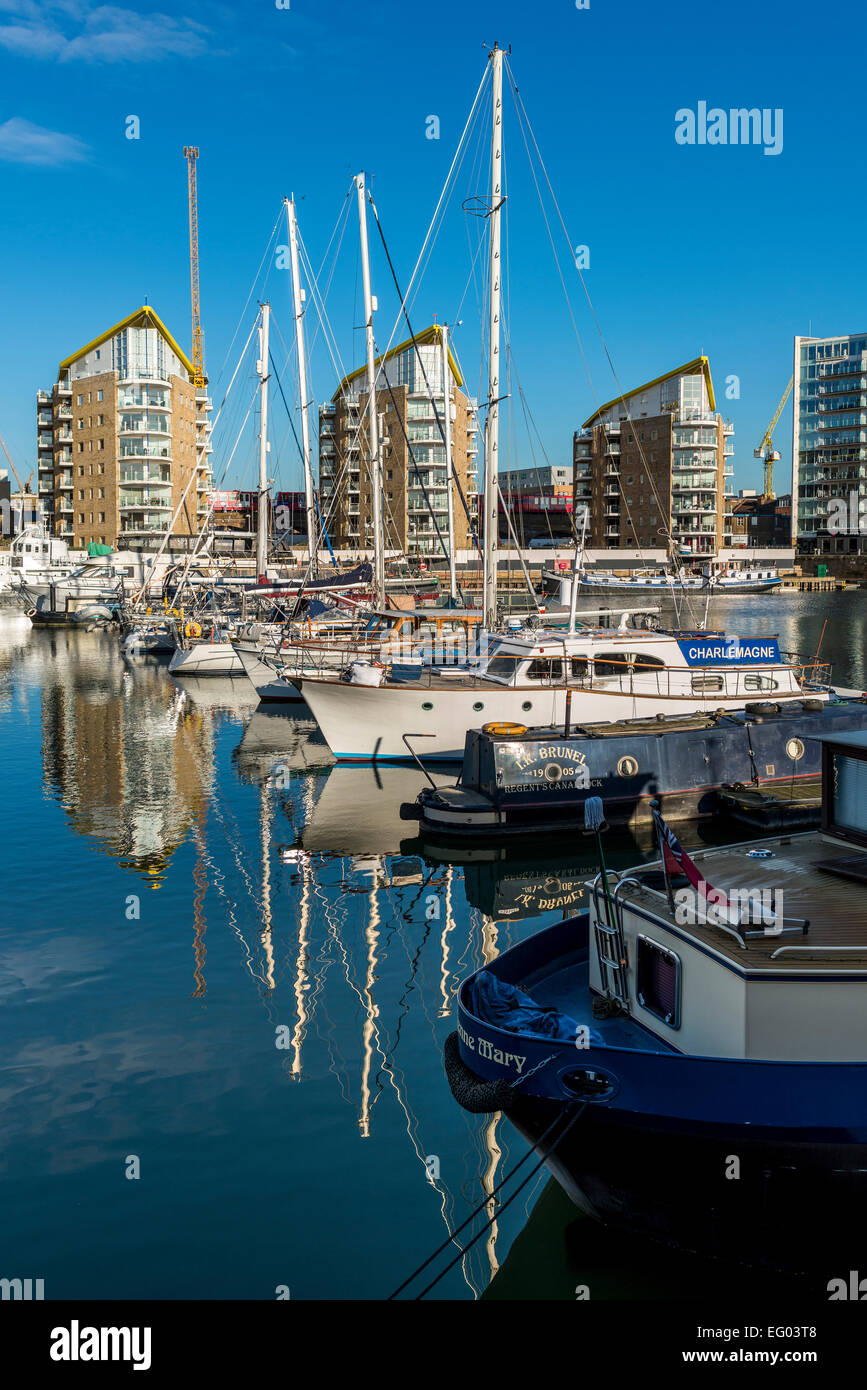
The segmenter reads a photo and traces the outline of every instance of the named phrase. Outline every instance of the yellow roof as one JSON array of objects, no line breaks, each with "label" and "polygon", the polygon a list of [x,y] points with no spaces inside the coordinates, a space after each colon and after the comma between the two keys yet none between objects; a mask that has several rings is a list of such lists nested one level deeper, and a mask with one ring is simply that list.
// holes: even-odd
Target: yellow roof
[{"label": "yellow roof", "polygon": [[[415,341],[418,345],[442,342],[442,326],[435,324],[415,336]],[[385,360],[395,357],[413,346],[413,340],[410,338],[376,359],[374,364],[378,367]],[[367,369],[365,365],[345,377],[333,395],[332,400],[337,400],[345,390],[348,384],[357,378],[366,374]],[[463,379],[456,360],[450,346],[449,351],[449,363],[456,380],[457,385],[462,388],[464,384]]]},{"label": "yellow roof", "polygon": [[617,397],[601,406],[584,423],[583,428],[587,428],[609,409],[626,399],[652,387],[670,378],[701,372],[705,377],[711,411],[715,409],[715,400],[708,357],[700,356],[685,364],[663,374],[644,384]]},{"label": "yellow roof", "polygon": [[120,331],[130,326],[141,327],[153,327],[159,330],[192,377],[193,367],[189,359],[155,312],[150,306],[143,306],[110,328],[60,363],[59,371],[65,370],[75,361],[108,340]]}]

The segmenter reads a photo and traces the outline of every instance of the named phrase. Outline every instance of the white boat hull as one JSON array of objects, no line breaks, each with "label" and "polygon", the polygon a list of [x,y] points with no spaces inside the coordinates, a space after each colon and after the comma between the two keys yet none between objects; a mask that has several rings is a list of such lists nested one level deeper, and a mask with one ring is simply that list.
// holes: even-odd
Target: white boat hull
[{"label": "white boat hull", "polygon": [[169,672],[176,676],[210,676],[219,677],[244,675],[244,669],[231,643],[217,642],[200,642],[187,649],[177,648],[169,663]]},{"label": "white boat hull", "polygon": [[[563,687],[519,688],[492,685],[455,689],[391,686],[373,688],[320,679],[302,678],[297,683],[336,759],[341,762],[386,760],[403,761],[413,758],[402,736],[407,735],[413,751],[423,759],[461,761],[467,732],[490,722],[509,722],[533,727],[564,726],[566,709],[566,691]],[[692,693],[666,697],[654,691],[645,694],[573,687],[570,719],[573,728],[582,724],[743,708],[745,696],[706,698]],[[777,703],[804,697],[799,692],[773,695]]]},{"label": "white boat hull", "polygon": [[261,701],[276,701],[303,704],[303,698],[297,688],[290,682],[279,677],[273,668],[262,659],[260,648],[253,642],[237,642],[233,648],[244,672],[255,688]]}]

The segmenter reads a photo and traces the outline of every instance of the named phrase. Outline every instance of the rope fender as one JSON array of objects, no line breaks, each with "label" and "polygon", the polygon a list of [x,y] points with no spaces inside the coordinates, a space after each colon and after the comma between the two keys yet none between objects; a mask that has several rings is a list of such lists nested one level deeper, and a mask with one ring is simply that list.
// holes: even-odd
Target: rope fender
[{"label": "rope fender", "polygon": [[482,1080],[467,1067],[460,1055],[458,1033],[456,1030],[448,1035],[444,1045],[444,1062],[447,1080],[454,1099],[464,1109],[473,1114],[489,1114],[506,1109],[514,1097],[514,1088],[509,1080],[502,1078],[492,1081]]}]

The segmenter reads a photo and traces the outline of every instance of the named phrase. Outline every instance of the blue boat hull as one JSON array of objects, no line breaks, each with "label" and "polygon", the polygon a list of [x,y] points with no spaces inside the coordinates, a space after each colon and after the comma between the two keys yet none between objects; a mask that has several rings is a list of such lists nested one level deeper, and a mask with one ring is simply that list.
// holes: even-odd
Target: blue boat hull
[{"label": "blue boat hull", "polygon": [[[458,1052],[466,1073],[484,1082],[513,1082],[512,1096],[501,1108],[534,1145],[559,1116],[565,1118],[586,1101],[586,1109],[548,1160],[549,1167],[576,1203],[607,1222],[690,1249],[782,1268],[811,1270],[864,1248],[861,1212],[867,1195],[867,1064],[782,1062],[692,1057],[673,1051],[632,1021],[590,1019],[588,992],[584,1014],[575,1013],[588,960],[588,914],[546,929],[507,952],[486,968],[532,993],[553,961],[567,973],[577,997],[571,1011],[603,1036],[603,1043],[585,1048],[497,1028],[473,1016],[468,1004],[469,979],[459,990]],[[827,1278],[847,1272],[827,1267]]]}]

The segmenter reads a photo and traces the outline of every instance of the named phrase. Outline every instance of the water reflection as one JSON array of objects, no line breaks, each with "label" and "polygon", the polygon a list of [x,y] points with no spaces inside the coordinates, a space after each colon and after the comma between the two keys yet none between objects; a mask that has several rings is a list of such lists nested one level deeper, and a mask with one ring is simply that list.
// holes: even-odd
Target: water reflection
[{"label": "water reflection", "polygon": [[[32,844],[43,834],[45,806],[35,787],[62,809],[66,834],[55,833],[51,868],[78,885],[63,926],[52,920],[28,947],[58,961],[71,935],[80,951],[68,963],[63,1022],[75,1077],[40,1040],[57,986],[42,986],[41,1009],[11,1009],[7,1063],[18,1079],[0,1154],[0,1179],[17,1183],[7,1240],[10,1259],[31,1268],[34,1230],[46,1228],[45,1267],[71,1296],[138,1296],[267,1297],[289,1261],[293,1297],[384,1296],[484,1199],[483,1213],[464,1238],[495,1217],[484,1237],[437,1288],[434,1296],[478,1297],[492,1281],[515,1288],[506,1260],[543,1180],[502,1213],[492,1189],[525,1148],[502,1117],[472,1117],[457,1108],[444,1080],[442,1052],[460,979],[526,935],[581,906],[584,881],[597,872],[593,843],[579,835],[529,856],[518,847],[459,850],[412,837],[399,805],[414,799],[425,780],[418,768],[336,768],[308,710],[258,710],[253,689],[239,680],[186,680],[181,690],[158,659],[124,663],[110,634],[37,633],[8,615],[0,616],[0,749],[20,790],[17,823]],[[761,600],[762,610],[731,598],[725,624],[746,634],[778,628],[782,646],[814,652],[830,612],[821,654],[846,659],[846,683],[864,684],[863,595]],[[143,1192],[134,1216],[120,1212],[105,1169],[145,1131],[149,1161],[173,1176]],[[121,935],[106,909],[136,878],[161,889]],[[607,861],[616,869],[654,852],[650,834],[607,838]],[[41,1133],[42,1115],[63,1114],[65,1155],[61,1162]],[[4,1000],[34,1002],[18,965],[6,966]],[[95,1224],[107,1233],[105,1266],[80,1260]],[[267,1193],[270,1221],[251,1233],[247,1192]],[[11,920],[29,909],[24,883],[10,887]],[[74,1202],[65,1182],[50,1188],[47,1174],[59,1167],[76,1178]],[[517,1282],[529,1293],[539,1268],[523,1270]],[[3,934],[2,966],[21,945]],[[684,841],[723,834],[712,822]]]}]

